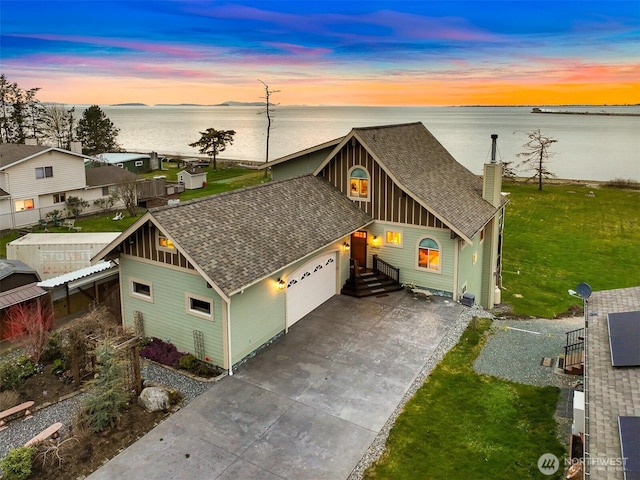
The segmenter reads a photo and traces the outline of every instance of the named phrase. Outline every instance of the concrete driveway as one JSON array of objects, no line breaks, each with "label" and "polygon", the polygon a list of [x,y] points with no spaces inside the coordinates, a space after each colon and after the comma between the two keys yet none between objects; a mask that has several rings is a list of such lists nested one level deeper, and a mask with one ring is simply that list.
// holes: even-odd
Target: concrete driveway
[{"label": "concrete driveway", "polygon": [[241,366],[233,376],[225,378],[90,476],[91,480],[122,478],[133,479],[223,479],[227,480],[268,479],[346,479],[359,462],[448,330],[458,319],[464,307],[437,297],[431,301],[417,300],[402,290],[385,296],[360,299],[343,296],[335,296],[291,328],[289,333]]}]

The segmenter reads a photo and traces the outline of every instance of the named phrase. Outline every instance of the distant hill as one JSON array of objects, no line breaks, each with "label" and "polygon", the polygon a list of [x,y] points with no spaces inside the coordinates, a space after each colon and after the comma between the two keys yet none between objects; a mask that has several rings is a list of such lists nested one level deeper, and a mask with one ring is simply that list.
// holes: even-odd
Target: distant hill
[{"label": "distant hill", "polygon": [[122,103],[118,104],[112,104],[109,106],[148,106],[147,104],[141,103]]},{"label": "distant hill", "polygon": [[218,104],[208,104],[210,105],[188,103],[172,104],[157,104],[154,106],[171,107],[200,107],[223,106],[261,106],[259,107],[265,106],[265,102],[244,102],[232,101],[229,101]]}]

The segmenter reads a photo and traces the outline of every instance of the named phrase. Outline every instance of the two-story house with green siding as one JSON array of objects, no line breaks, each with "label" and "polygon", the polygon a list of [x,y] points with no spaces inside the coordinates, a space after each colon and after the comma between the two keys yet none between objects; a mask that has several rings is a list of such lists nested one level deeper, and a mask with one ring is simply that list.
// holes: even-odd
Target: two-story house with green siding
[{"label": "two-story house with green siding", "polygon": [[94,260],[119,257],[123,323],[143,325],[144,334],[172,341],[181,351],[188,351],[233,373],[232,367],[288,329],[308,313],[339,292],[355,276],[369,272],[377,261],[394,268],[399,281],[458,300],[467,292],[475,295],[476,302],[491,308],[500,274],[501,229],[505,202],[501,194],[501,164],[486,164],[484,181],[459,164],[421,123],[408,124],[354,129],[346,136],[269,163],[274,179],[265,184],[151,210],[95,256]]}]

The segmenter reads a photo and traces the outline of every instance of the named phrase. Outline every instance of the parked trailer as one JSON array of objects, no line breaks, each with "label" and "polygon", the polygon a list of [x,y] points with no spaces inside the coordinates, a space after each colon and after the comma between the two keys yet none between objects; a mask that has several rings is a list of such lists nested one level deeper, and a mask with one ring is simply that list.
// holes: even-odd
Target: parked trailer
[{"label": "parked trailer", "polygon": [[51,278],[87,267],[91,265],[91,258],[120,235],[121,232],[94,232],[92,233],[30,233],[7,244],[7,258],[20,260],[37,271],[42,280]]}]

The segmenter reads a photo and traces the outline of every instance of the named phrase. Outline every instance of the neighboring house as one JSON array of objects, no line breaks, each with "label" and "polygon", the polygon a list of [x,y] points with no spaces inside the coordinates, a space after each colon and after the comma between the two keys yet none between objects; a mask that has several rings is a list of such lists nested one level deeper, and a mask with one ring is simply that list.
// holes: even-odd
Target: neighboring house
[{"label": "neighboring house", "polygon": [[[149,154],[127,153],[103,153],[96,156],[98,160],[130,171],[137,174],[141,173],[145,173],[158,168],[157,163],[158,163],[157,154]],[[155,162],[155,166],[152,166],[152,157],[154,155]]]},{"label": "neighboring house", "polygon": [[[138,182],[137,175],[127,170],[111,165],[95,167],[85,169],[86,190],[82,198],[89,202],[90,206],[85,211],[85,212],[103,208],[95,204],[96,201],[107,201],[111,195],[118,194],[124,186],[133,182]],[[124,202],[119,197],[110,209],[115,210],[125,208]],[[134,195],[138,192],[136,188]],[[133,203],[138,203],[136,199]]]},{"label": "neighboring house", "polygon": [[64,209],[66,198],[71,195],[80,196],[85,189],[84,161],[87,157],[81,154],[57,148],[33,145],[13,144],[0,144],[0,188],[5,195],[0,195],[0,230],[35,224],[50,211],[56,209]]},{"label": "neighboring house", "polygon": [[13,328],[6,322],[7,312],[12,306],[33,301],[46,295],[47,291],[37,286],[37,283],[40,279],[36,271],[24,263],[18,260],[12,260],[0,259],[0,340],[12,338],[21,333]]},{"label": "neighboring house", "polygon": [[[101,206],[94,203],[97,199],[106,198],[123,182],[136,180],[136,175],[115,167],[85,168],[85,161],[89,166],[94,159],[78,153],[57,148],[43,146],[0,143],[0,230],[3,230],[37,224],[40,219],[46,219],[46,214],[54,210],[65,211],[67,198],[76,197],[90,202],[82,213],[101,212]],[[114,208],[122,208],[124,204],[120,201],[115,203]]]},{"label": "neighboring house", "polygon": [[178,182],[184,184],[185,189],[197,189],[202,188],[206,186],[207,178],[207,171],[201,168],[196,167],[193,167],[180,171],[177,175]]},{"label": "neighboring house", "polygon": [[573,420],[584,441],[584,456],[585,478],[616,480],[640,479],[640,287],[628,288],[594,292],[586,303],[586,347],[584,381],[584,403],[581,415]]},{"label": "neighboring house", "polygon": [[[473,292],[481,305],[492,307],[497,280],[500,276],[500,240],[504,202],[501,193],[501,164],[486,164],[484,183],[454,160],[421,123],[405,125],[354,129],[344,138],[270,164],[278,181],[151,210],[94,257],[93,261],[119,257],[123,323],[143,328],[145,335],[168,339],[179,348],[232,372],[232,367],[290,328],[298,320],[337,293],[359,271],[351,266],[371,267],[374,256],[400,268],[400,280],[459,299],[464,292]],[[279,166],[298,175],[287,179],[280,176]],[[294,169],[294,162],[308,165]]]}]

